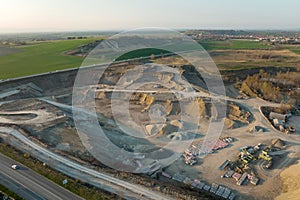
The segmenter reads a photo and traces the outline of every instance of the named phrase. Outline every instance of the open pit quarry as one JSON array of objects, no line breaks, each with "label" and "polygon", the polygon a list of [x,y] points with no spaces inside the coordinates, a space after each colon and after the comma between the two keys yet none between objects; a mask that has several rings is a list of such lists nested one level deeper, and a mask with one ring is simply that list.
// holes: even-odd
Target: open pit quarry
[{"label": "open pit quarry", "polygon": [[[195,91],[192,102],[185,95],[191,92],[178,83],[178,77],[170,72],[158,75],[160,80],[165,80],[161,85],[155,84],[142,85],[136,90],[131,88],[130,73],[134,74],[136,63],[125,62],[108,68],[97,85],[92,85],[84,89],[82,103],[78,109],[84,109],[91,106],[83,98],[93,94],[97,119],[108,139],[116,146],[125,151],[141,154],[155,151],[173,141],[191,142],[185,149],[192,148],[199,153],[209,127],[212,118],[219,118],[225,122],[219,143],[221,147],[206,155],[197,155],[194,159],[196,163],[190,164],[185,163],[182,157],[184,151],[176,153],[179,158],[169,165],[138,157],[126,161],[136,168],[141,164],[148,167],[140,171],[148,177],[156,178],[161,182],[177,186],[182,199],[188,196],[197,198],[195,191],[207,192],[214,196],[229,197],[240,199],[272,199],[281,193],[280,174],[286,167],[294,163],[299,157],[299,129],[293,134],[287,135],[273,128],[260,110],[260,106],[279,106],[275,103],[270,103],[258,98],[246,98],[238,99],[227,96],[215,103],[226,107],[226,112],[224,116],[216,116],[212,102],[215,97],[207,92],[204,81],[189,65],[170,65],[170,68],[178,68],[180,72],[191,84]],[[137,197],[148,199],[170,199],[176,195],[175,189],[171,190],[138,184],[139,175],[134,175],[134,180],[127,186],[116,178],[116,171],[109,168],[92,154],[91,149],[87,149],[86,143],[93,144],[92,137],[82,137],[76,128],[74,121],[72,102],[73,87],[78,69],[74,69],[9,80],[0,83],[0,136],[7,142],[14,146],[18,143],[20,149],[47,163],[46,158],[33,151],[36,146],[31,148],[25,145],[27,140],[49,152],[53,154],[53,162],[48,164],[54,168],[75,178],[79,178],[80,168],[75,172],[68,172],[71,166],[65,166],[55,163],[55,155],[62,156],[66,159],[83,166],[85,171],[89,174],[87,179],[96,179],[92,175],[92,170],[104,171],[108,174],[104,181],[91,182],[96,186],[114,193],[121,187],[125,198]],[[259,162],[255,168],[256,175],[262,179],[257,186],[248,185],[240,186],[233,181],[220,178],[222,173],[218,168],[226,159],[234,160],[239,148],[260,143],[268,145],[275,138],[279,138],[286,143],[282,147],[283,154],[274,154],[273,170],[265,170]],[[199,189],[185,193],[185,185],[191,186],[197,180],[205,184]],[[225,188],[219,195],[209,189],[215,182]],[[134,137],[125,133],[128,132],[142,134],[144,138]],[[297,126],[297,120],[300,116],[292,116],[290,122]],[[180,100],[171,90],[179,91],[184,100]],[[169,157],[170,152],[162,151],[160,157],[165,158]],[[97,73],[97,68],[88,70],[92,77]],[[128,111],[122,104],[125,97],[128,101]],[[89,120],[89,114],[85,112],[83,120]],[[129,73],[126,80],[121,78],[124,73]],[[95,152],[100,152],[105,150],[102,145]],[[187,117],[183,119],[179,116],[184,111]],[[126,162],[116,155],[117,162]],[[233,142],[229,142],[223,138],[232,138]],[[196,117],[198,124],[192,124]],[[277,180],[279,185],[273,185]],[[147,72],[146,66],[143,73]],[[114,178],[109,182],[109,177]],[[256,127],[262,127],[258,131]],[[150,189],[148,193],[146,188]]]}]

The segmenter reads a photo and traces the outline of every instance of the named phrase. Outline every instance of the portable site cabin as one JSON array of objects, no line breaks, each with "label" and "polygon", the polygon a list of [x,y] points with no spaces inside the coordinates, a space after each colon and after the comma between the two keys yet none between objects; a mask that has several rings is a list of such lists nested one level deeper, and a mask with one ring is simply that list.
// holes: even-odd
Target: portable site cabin
[{"label": "portable site cabin", "polygon": [[274,112],[272,112],[269,114],[269,118],[272,119],[276,119],[281,120],[285,122],[286,122],[287,118],[287,115],[282,114]]}]

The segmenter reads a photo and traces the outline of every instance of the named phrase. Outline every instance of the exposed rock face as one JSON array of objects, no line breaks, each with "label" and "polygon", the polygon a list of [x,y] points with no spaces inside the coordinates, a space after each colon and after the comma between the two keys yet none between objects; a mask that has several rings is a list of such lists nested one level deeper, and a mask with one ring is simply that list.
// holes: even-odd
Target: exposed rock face
[{"label": "exposed rock face", "polygon": [[[172,117],[180,115],[183,111],[185,115],[186,114],[194,113],[198,109],[200,118],[210,119],[211,115],[212,104],[210,98],[204,98],[198,97],[196,100],[196,104],[188,101],[180,102],[173,96],[169,94],[157,93],[158,94],[148,93],[133,93],[130,98],[130,102],[135,105],[139,106],[135,108],[140,108],[140,111],[146,115],[151,115],[151,110],[154,106],[159,105],[162,109],[157,110],[156,113],[164,113],[164,116],[160,116],[165,119],[169,118],[172,119]],[[251,113],[240,106],[232,102],[228,102],[227,106],[227,110],[225,122],[225,127],[228,129],[237,128],[246,125],[250,123],[252,119]],[[165,121],[160,121],[154,122],[151,118],[152,123],[148,123],[149,127],[145,127],[148,134],[151,135],[158,131],[155,129],[162,128],[162,133],[166,134],[170,133],[172,129],[169,125],[174,125],[178,127],[182,127],[183,125],[179,125],[178,122],[172,121],[168,122],[169,126],[155,126],[151,124],[165,124]],[[104,92],[102,91],[96,94],[98,98],[110,98],[111,94],[107,94],[110,92]],[[167,130],[167,133],[163,132]]]},{"label": "exposed rock face", "polygon": [[146,106],[143,111],[146,110],[148,110],[154,101],[154,97],[152,96],[146,96],[144,103]]},{"label": "exposed rock face", "polygon": [[226,125],[228,129],[235,128],[242,126],[242,125],[249,124],[251,120],[251,114],[250,112],[245,110],[241,107],[231,102],[230,101],[227,105],[227,118],[225,122],[225,126]]},{"label": "exposed rock face", "polygon": [[[187,98],[179,99],[176,93],[177,90],[183,93],[193,90],[187,84],[186,80],[181,78],[187,72],[192,73],[192,78],[189,76],[184,77],[192,84],[197,85],[197,89],[201,90],[199,84],[202,80],[197,73],[187,66],[181,67],[169,67],[153,64],[146,64],[139,66],[122,67],[107,69],[99,83],[96,90],[96,98],[99,99],[99,113],[106,112],[105,117],[110,118],[114,117],[108,111],[104,111],[100,101],[107,104],[111,99],[116,100],[121,102],[125,100],[129,102],[133,123],[128,123],[129,126],[139,132],[144,131],[144,133],[150,136],[158,135],[163,136],[179,132],[186,124],[195,129],[194,123],[188,124],[189,120],[180,121],[180,116],[188,116],[192,119],[200,118],[198,122],[203,124],[202,128],[205,131],[207,120],[218,115],[214,111],[213,105],[210,98],[202,97],[198,97],[193,99]],[[249,123],[251,114],[235,103],[230,102],[227,106],[225,125],[229,129],[241,127]],[[122,123],[126,124],[127,117]],[[119,112],[120,116],[125,112]],[[114,89],[120,90],[116,93]],[[117,109],[122,110],[121,106]],[[106,108],[111,109],[107,105]],[[88,91],[86,96],[89,96]]]}]

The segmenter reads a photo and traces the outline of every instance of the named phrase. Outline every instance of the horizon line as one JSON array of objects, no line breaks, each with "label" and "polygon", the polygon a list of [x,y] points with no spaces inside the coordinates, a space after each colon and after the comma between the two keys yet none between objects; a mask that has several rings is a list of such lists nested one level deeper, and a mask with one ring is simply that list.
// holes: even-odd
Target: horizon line
[{"label": "horizon line", "polygon": [[[129,28],[127,29],[104,29],[76,30],[77,29],[71,30],[48,30],[42,31],[44,30],[38,31],[2,31],[1,30],[0,35],[9,34],[38,34],[57,33],[68,33],[75,32],[80,33],[105,32],[121,32],[131,30],[135,28]],[[190,31],[195,30],[195,31],[199,30],[208,31],[214,30],[221,31],[227,31],[231,30],[236,31],[268,31],[275,32],[273,31],[293,32],[300,32],[300,28],[281,28],[283,29],[277,28],[226,28],[222,27],[218,28],[212,27],[211,28],[207,27],[202,27],[204,28],[169,28],[169,29],[177,31]]]}]

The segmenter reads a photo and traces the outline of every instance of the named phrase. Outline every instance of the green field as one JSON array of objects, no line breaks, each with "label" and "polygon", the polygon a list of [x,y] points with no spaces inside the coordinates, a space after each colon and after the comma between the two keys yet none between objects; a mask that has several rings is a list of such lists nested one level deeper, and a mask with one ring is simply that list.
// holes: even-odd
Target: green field
[{"label": "green field", "polygon": [[64,69],[70,68],[79,67],[84,59],[79,57],[65,55],[64,52],[69,51],[78,47],[82,45],[90,42],[95,39],[84,39],[80,40],[62,40],[32,44],[21,46],[15,47],[21,51],[8,55],[0,56],[0,79],[4,79],[23,76]]},{"label": "green field", "polygon": [[[244,49],[268,49],[273,47],[259,42],[246,40],[241,40],[221,41],[217,41],[207,40],[205,41],[199,41],[199,43],[205,50],[209,51],[214,50],[218,50],[231,49],[235,50]],[[121,56],[116,60],[123,60],[142,57],[149,56],[152,54],[157,55],[168,53],[168,51],[162,50],[161,49],[147,48],[148,49],[143,49],[132,51]],[[196,45],[192,44],[188,44],[184,47],[180,46],[180,49],[176,48],[176,46],[174,46],[168,47],[173,50],[173,52],[179,51],[190,50],[199,50]]]},{"label": "green field", "polygon": [[297,54],[300,54],[300,45],[284,45],[283,47],[288,49],[293,52]]},{"label": "green field", "polygon": [[130,59],[136,58],[145,57],[153,55],[159,55],[169,53],[168,51],[160,49],[150,48],[144,48],[146,49],[142,49],[131,51],[122,55],[116,59],[118,61]]},{"label": "green field", "polygon": [[[65,54],[65,52],[70,51],[77,48],[82,45],[91,42],[96,39],[84,39],[82,40],[62,40],[32,44],[22,46],[14,47],[19,51],[17,52],[6,55],[0,56],[0,79],[4,79],[17,77],[41,73],[70,68],[80,67],[84,59],[84,58],[68,55]],[[123,55],[116,59],[117,61],[123,60],[143,57],[153,55],[151,54],[158,55],[168,53],[168,52],[164,50],[151,48],[147,48],[129,52]]]},{"label": "green field", "polygon": [[259,42],[247,40],[238,40],[222,41],[218,41],[206,40],[204,41],[199,41],[199,44],[201,44],[203,48],[207,50],[207,51],[216,50],[232,49],[236,50],[243,49],[268,49],[273,47],[260,42]]},{"label": "green field", "polygon": [[[5,79],[29,75],[52,71],[70,68],[80,67],[84,59],[84,58],[64,54],[65,52],[73,50],[84,44],[97,40],[94,37],[93,39],[61,40],[33,43],[15,47],[17,51],[12,51],[14,52],[6,55],[4,51],[0,59],[0,79]],[[252,50],[271,49],[273,46],[254,41],[246,40],[231,40],[223,41],[203,40],[198,42],[208,51],[219,50],[240,50],[244,49],[247,50],[254,49]],[[130,52],[123,55],[115,60],[123,60],[148,56],[153,55],[151,54],[158,55],[168,53],[167,51],[160,49],[149,48],[147,49],[142,49]],[[300,46],[288,47],[284,47],[296,53],[300,53]],[[178,51],[182,51],[182,49],[176,49],[176,46],[169,48],[174,50],[174,52]],[[195,48],[195,45],[191,45],[184,48],[189,49]],[[242,63],[251,66],[252,62],[248,63],[244,61]],[[223,66],[220,62],[218,66]],[[7,50],[11,52],[12,48]]]}]

